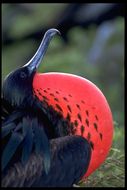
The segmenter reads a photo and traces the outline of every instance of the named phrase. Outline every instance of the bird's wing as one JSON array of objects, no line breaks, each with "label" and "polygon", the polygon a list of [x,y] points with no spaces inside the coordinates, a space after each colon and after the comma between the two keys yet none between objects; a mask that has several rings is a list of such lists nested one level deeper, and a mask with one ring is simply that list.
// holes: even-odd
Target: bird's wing
[{"label": "bird's wing", "polygon": [[91,155],[91,148],[88,142],[83,138],[78,136],[74,136],[70,135],[72,136],[67,136],[55,139],[50,140],[51,158],[51,167],[49,172],[47,175],[44,171],[44,161],[43,156],[35,154],[36,153],[31,154],[29,159],[27,163],[24,167],[22,166],[21,162],[18,162],[11,167],[6,174],[6,175],[3,176],[2,181],[2,186],[5,187],[67,187],[71,186],[75,183],[77,183],[86,172],[89,165],[89,163]]},{"label": "bird's wing", "polygon": [[2,124],[2,172],[9,169],[9,167],[16,163],[16,162],[21,160],[22,164],[25,165],[33,151],[35,151],[37,155],[38,154],[43,155],[45,171],[48,172],[48,171],[50,167],[50,156],[49,141],[43,127],[43,123],[39,123],[37,118],[35,117],[29,117],[28,115],[24,115],[24,111],[17,111],[15,110],[9,115],[5,118]]}]

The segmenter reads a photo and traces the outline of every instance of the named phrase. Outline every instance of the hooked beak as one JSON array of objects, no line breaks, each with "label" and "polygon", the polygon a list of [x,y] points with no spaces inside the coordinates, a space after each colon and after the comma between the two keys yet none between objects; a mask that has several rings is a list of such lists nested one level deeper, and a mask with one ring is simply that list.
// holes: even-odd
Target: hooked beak
[{"label": "hooked beak", "polygon": [[60,34],[59,30],[52,28],[53,29],[49,29],[45,34],[39,47],[35,54],[28,63],[23,66],[23,67],[27,67],[30,73],[33,73],[35,70],[36,72],[36,70],[40,64],[45,54],[50,42],[54,35],[55,36],[57,33]]}]

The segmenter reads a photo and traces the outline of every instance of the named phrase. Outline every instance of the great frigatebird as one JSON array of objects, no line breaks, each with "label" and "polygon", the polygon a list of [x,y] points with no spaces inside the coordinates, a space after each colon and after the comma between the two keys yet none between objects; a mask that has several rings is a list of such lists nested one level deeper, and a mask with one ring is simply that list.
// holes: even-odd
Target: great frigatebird
[{"label": "great frigatebird", "polygon": [[112,115],[108,104],[102,92],[91,82],[81,77],[70,74],[53,72],[54,73],[45,73],[41,74],[37,73],[37,69],[42,60],[50,42],[53,36],[60,31],[56,29],[51,29],[46,32],[42,41],[37,51],[33,57],[28,63],[12,72],[6,77],[3,83],[2,94],[2,187],[69,187],[76,183],[82,178],[89,176],[94,170],[96,170],[105,159],[109,151],[112,142],[113,128]]}]

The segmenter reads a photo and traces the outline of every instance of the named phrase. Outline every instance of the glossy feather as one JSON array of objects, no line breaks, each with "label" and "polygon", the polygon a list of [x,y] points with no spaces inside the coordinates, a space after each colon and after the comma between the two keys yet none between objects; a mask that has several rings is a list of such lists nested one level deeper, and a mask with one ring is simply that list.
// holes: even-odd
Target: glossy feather
[{"label": "glossy feather", "polygon": [[[2,170],[4,170],[4,169],[12,157],[16,151],[16,150],[22,141],[23,140],[23,136],[20,134],[16,132],[13,132],[9,140],[9,141],[6,146],[3,152],[2,157]],[[21,125],[20,123],[19,125]]]},{"label": "glossy feather", "polygon": [[42,126],[40,126],[40,125],[37,121],[37,119],[34,119],[32,123],[32,127],[34,131],[35,147],[35,151],[36,153],[41,155],[42,157],[43,155],[44,162],[44,166],[46,174],[47,174],[50,168],[50,154],[49,141],[46,135]]},{"label": "glossy feather", "polygon": [[23,164],[24,165],[26,164],[29,158],[32,151],[33,145],[34,142],[32,141],[34,141],[33,136],[34,136],[33,133],[32,127],[30,125],[30,120],[26,120],[26,118],[24,118],[23,121],[23,135],[25,136],[23,144],[22,156],[21,161]]}]

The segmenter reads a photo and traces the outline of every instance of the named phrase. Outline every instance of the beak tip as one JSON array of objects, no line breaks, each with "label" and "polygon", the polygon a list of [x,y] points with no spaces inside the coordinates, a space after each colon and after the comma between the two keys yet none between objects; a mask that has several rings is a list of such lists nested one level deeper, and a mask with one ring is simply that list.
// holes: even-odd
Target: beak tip
[{"label": "beak tip", "polygon": [[56,31],[60,36],[61,34],[61,32],[60,31],[56,29]]},{"label": "beak tip", "polygon": [[52,28],[50,29],[46,32],[46,33],[50,35],[50,33],[53,37],[56,33],[57,34],[61,35],[60,31],[58,29]]}]

